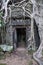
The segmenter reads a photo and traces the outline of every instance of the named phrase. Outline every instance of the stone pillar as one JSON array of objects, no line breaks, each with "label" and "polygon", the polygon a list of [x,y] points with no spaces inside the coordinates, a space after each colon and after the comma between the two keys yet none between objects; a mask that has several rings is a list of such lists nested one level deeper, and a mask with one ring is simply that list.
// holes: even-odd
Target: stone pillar
[{"label": "stone pillar", "polygon": [[7,26],[6,29],[7,33],[6,31],[6,44],[13,45],[13,33],[12,26]]},{"label": "stone pillar", "polygon": [[30,38],[31,34],[30,35],[31,30],[31,26],[27,26],[26,29],[26,36],[27,46],[27,48],[30,43],[31,42],[27,40]]},{"label": "stone pillar", "polygon": [[14,42],[17,42],[17,37],[16,28],[14,26]]},{"label": "stone pillar", "polygon": [[[27,27],[27,36],[28,48],[29,49],[35,50],[36,48],[35,49],[35,44],[34,33],[34,20],[32,16],[31,20],[31,24],[30,27]],[[29,30],[30,28],[30,32]]]},{"label": "stone pillar", "polygon": [[17,35],[16,28],[14,26],[13,35],[13,44],[15,49],[17,47],[16,42],[17,44]]},{"label": "stone pillar", "polygon": [[35,18],[31,17],[31,40],[32,50],[36,50],[35,40],[34,35],[34,19]]},{"label": "stone pillar", "polygon": [[10,26],[10,44],[13,45],[13,33],[12,26]]}]

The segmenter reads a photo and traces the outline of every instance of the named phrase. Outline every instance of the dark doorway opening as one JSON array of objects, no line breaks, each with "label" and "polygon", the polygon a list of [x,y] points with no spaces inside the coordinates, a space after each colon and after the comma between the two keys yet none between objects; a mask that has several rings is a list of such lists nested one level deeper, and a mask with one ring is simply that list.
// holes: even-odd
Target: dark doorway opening
[{"label": "dark doorway opening", "polygon": [[26,47],[26,28],[18,28],[16,29],[17,31],[17,47]]}]

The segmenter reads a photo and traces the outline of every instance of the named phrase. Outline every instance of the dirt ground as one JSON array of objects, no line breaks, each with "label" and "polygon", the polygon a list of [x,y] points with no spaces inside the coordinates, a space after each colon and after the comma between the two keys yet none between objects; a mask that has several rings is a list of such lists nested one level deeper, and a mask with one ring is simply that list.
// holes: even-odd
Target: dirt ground
[{"label": "dirt ground", "polygon": [[31,65],[39,65],[36,63],[37,62],[33,60],[31,55],[28,55],[28,53],[26,49],[24,48],[18,48],[16,51],[9,55],[10,54],[6,54],[6,58],[2,60],[0,60],[0,63],[6,63],[8,65],[30,65],[31,63],[30,64],[31,60],[33,64]]}]

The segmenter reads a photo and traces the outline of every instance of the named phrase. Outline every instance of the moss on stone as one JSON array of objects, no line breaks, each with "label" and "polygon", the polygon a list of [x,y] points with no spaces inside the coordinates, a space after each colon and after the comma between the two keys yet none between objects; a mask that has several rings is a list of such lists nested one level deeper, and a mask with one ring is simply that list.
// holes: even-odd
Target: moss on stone
[{"label": "moss on stone", "polygon": [[1,63],[0,64],[1,65],[5,65],[7,64]]}]

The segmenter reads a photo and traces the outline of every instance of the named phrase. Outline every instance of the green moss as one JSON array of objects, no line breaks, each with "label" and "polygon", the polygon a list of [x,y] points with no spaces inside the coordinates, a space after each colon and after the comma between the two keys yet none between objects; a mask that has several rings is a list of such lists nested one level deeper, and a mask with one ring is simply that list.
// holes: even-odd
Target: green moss
[{"label": "green moss", "polygon": [[3,50],[0,46],[0,60],[5,58],[5,56],[3,52]]},{"label": "green moss", "polygon": [[0,65],[7,65],[2,63],[1,63]]},{"label": "green moss", "polygon": [[32,54],[31,55],[36,51],[32,50],[28,50],[28,54]]},{"label": "green moss", "polygon": [[42,51],[42,56],[43,54],[43,49]]},{"label": "green moss", "polygon": [[31,61],[29,61],[29,65],[33,65],[33,62]]},{"label": "green moss", "polygon": [[5,59],[5,55],[1,54],[0,55],[0,60]]},{"label": "green moss", "polygon": [[3,50],[0,46],[0,52],[4,51]]}]

